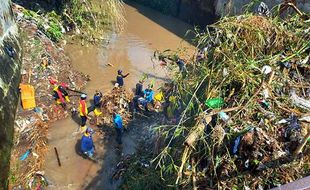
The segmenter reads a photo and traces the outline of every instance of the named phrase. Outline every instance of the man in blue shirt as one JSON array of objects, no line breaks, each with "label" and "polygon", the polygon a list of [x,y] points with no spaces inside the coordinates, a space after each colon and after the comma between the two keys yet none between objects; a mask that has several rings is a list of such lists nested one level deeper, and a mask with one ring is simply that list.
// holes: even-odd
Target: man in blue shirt
[{"label": "man in blue shirt", "polygon": [[101,92],[100,91],[96,91],[95,95],[94,96],[94,107],[96,108],[100,108],[101,107],[102,99],[103,96]]},{"label": "man in blue shirt", "polygon": [[122,143],[122,137],[123,127],[123,123],[122,119],[120,115],[114,112],[113,115],[113,121],[114,125],[117,135],[116,140],[120,146]]},{"label": "man in blue shirt", "polygon": [[92,137],[92,130],[91,128],[87,128],[83,136],[82,135],[81,144],[81,151],[86,155],[91,158],[93,158],[94,150],[94,145]]},{"label": "man in blue shirt", "polygon": [[148,103],[152,103],[153,105],[154,91],[152,89],[152,85],[148,85],[148,88],[144,90],[145,98]]},{"label": "man in blue shirt", "polygon": [[124,81],[123,78],[125,78],[130,74],[128,73],[125,75],[122,74],[122,70],[118,70],[118,74],[116,78],[116,82],[120,85],[118,86],[121,87],[124,85]]},{"label": "man in blue shirt", "polygon": [[179,71],[182,73],[187,73],[187,71],[184,60],[183,60],[179,58],[178,58],[176,62],[176,63],[178,66],[179,67]]}]

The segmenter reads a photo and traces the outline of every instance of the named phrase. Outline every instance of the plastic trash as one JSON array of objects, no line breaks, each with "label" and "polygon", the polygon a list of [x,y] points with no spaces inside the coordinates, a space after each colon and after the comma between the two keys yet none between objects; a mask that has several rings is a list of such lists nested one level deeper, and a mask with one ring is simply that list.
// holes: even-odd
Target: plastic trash
[{"label": "plastic trash", "polygon": [[258,102],[264,109],[268,109],[269,107],[269,103],[265,100],[258,100]]},{"label": "plastic trash", "polygon": [[264,67],[263,65],[262,72],[262,73],[266,74],[266,75],[272,72],[272,68],[270,66],[266,65]]},{"label": "plastic trash", "polygon": [[229,73],[227,68],[223,68],[223,77],[226,77]]},{"label": "plastic trash", "polygon": [[298,120],[303,121],[310,122],[310,116],[305,116],[301,118]]},{"label": "plastic trash", "polygon": [[21,161],[23,161],[28,157],[31,152],[31,149],[28,149],[20,158]]},{"label": "plastic trash", "polygon": [[285,119],[282,119],[275,124],[284,124],[289,122]]},{"label": "plastic trash", "polygon": [[16,53],[13,47],[9,46],[10,45],[5,45],[4,49],[8,56],[9,56],[13,58],[16,54]]},{"label": "plastic trash", "polygon": [[291,95],[290,99],[292,100],[293,104],[303,109],[310,111],[310,100],[304,99],[300,97],[296,94],[295,90],[291,90],[290,95]]},{"label": "plastic trash", "polygon": [[205,103],[208,107],[213,109],[222,107],[224,105],[224,101],[223,98],[211,98],[213,99],[206,100]]},{"label": "plastic trash", "polygon": [[262,92],[264,96],[265,99],[269,98],[269,90],[268,89],[264,89]]},{"label": "plastic trash", "polygon": [[219,115],[221,119],[225,122],[227,122],[228,121],[230,117],[224,112],[220,112]]},{"label": "plastic trash", "polygon": [[287,69],[291,68],[292,64],[289,62],[279,62],[279,63],[282,67],[289,68]]},{"label": "plastic trash", "polygon": [[238,151],[242,136],[238,136],[234,141],[233,147],[233,151],[232,152],[234,156],[237,152]]},{"label": "plastic trash", "polygon": [[289,123],[288,127],[285,130],[284,138],[285,136],[285,138],[289,138],[291,133],[294,131],[300,131],[301,129],[300,125],[298,121],[297,116],[293,115],[291,115],[289,119]]},{"label": "plastic trash", "polygon": [[245,165],[246,168],[249,168],[249,160],[250,159],[246,160]]},{"label": "plastic trash", "polygon": [[24,84],[20,84],[21,97],[22,105],[24,109],[31,109],[36,107],[35,96],[35,90],[33,86],[32,85]]},{"label": "plastic trash", "polygon": [[45,189],[49,184],[49,183],[45,176],[44,177],[44,172],[39,172],[41,171],[34,173],[32,178],[28,181],[28,185],[29,189]]},{"label": "plastic trash", "polygon": [[269,17],[270,15],[270,11],[267,5],[263,2],[261,2],[258,8],[258,13],[260,16],[264,16]]}]

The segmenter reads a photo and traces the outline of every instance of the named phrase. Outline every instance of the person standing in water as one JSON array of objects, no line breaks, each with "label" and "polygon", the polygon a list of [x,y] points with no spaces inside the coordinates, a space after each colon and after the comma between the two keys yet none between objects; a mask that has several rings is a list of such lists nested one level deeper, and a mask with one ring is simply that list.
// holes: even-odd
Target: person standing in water
[{"label": "person standing in water", "polygon": [[94,143],[92,137],[93,130],[91,128],[87,128],[82,137],[81,142],[81,149],[82,153],[86,155],[90,158],[95,158],[93,157],[94,155],[94,147],[95,149]]},{"label": "person standing in water", "polygon": [[118,74],[116,78],[116,82],[118,83],[119,87],[122,87],[124,84],[124,78],[125,78],[130,74],[128,73],[125,75],[122,74],[122,70],[118,70]]},{"label": "person standing in water", "polygon": [[81,132],[84,132],[85,131],[87,127],[86,126],[86,122],[89,117],[88,114],[89,113],[88,110],[86,102],[87,95],[86,94],[82,94],[80,97],[79,106],[79,110],[81,121]]},{"label": "person standing in water", "polygon": [[101,125],[100,124],[98,117],[102,114],[101,110],[102,102],[103,101],[102,98],[103,96],[101,92],[100,91],[96,91],[96,92],[93,99],[94,103],[93,107],[95,116],[95,121],[97,126]]},{"label": "person standing in water", "polygon": [[123,122],[121,116],[115,112],[113,114],[113,121],[114,125],[117,135],[116,140],[119,145],[122,145],[122,140],[123,126]]}]

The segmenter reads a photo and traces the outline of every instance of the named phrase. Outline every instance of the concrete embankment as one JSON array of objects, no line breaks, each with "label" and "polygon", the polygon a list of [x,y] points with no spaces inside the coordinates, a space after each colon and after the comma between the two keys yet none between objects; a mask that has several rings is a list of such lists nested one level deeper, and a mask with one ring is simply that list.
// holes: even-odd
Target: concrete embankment
[{"label": "concrete embankment", "polygon": [[[186,22],[203,27],[214,22],[220,17],[228,14],[233,15],[242,13],[245,5],[249,4],[252,0],[172,0],[168,1],[164,0],[132,0],[139,3],[150,7],[158,10],[166,14],[174,16]],[[302,0],[297,2],[297,7],[303,11],[308,13],[310,10],[310,1],[306,0]],[[264,2],[271,8],[283,2],[282,0],[269,0]],[[258,4],[252,7],[254,12],[257,8]]]},{"label": "concrete embankment", "polygon": [[11,8],[11,0],[1,0],[0,9],[0,124],[0,184],[0,189],[6,188],[6,180],[8,176],[9,165],[10,155],[12,145],[13,137],[13,131],[14,121],[16,109],[18,98],[18,87],[20,79],[21,55],[21,49],[19,41],[18,29],[13,17],[13,14]]}]

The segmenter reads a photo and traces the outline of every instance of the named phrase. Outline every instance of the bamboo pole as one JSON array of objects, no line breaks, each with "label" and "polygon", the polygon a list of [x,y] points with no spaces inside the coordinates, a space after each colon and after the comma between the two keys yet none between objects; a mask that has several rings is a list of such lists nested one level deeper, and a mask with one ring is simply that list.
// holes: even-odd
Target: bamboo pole
[{"label": "bamboo pole", "polygon": [[[178,176],[176,181],[175,184],[178,184],[180,179],[182,179],[182,175],[184,166],[188,158],[189,152],[191,152],[191,148],[194,149],[194,147],[198,139],[203,132],[205,127],[205,125],[201,122],[199,121],[195,128],[188,136],[184,143],[185,148],[184,149],[182,157],[182,162],[178,172]],[[206,115],[208,116],[205,116],[205,121],[208,125],[211,122],[212,118],[210,115]]]},{"label": "bamboo pole", "polygon": [[192,166],[192,176],[193,186],[193,190],[198,190],[197,184],[196,173],[196,163],[194,158],[192,158],[192,164],[191,162]]}]

